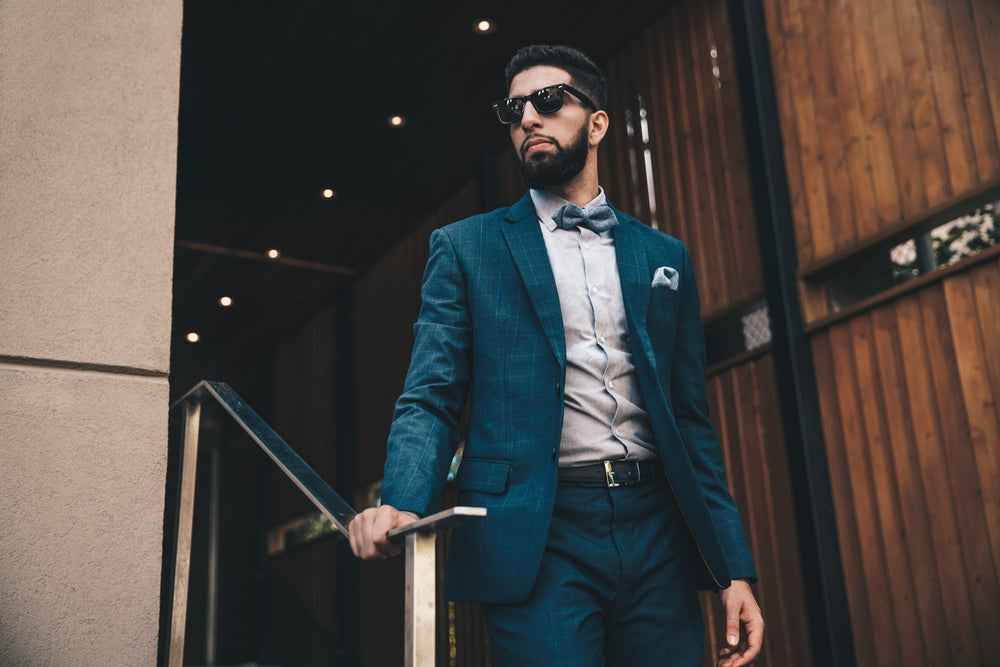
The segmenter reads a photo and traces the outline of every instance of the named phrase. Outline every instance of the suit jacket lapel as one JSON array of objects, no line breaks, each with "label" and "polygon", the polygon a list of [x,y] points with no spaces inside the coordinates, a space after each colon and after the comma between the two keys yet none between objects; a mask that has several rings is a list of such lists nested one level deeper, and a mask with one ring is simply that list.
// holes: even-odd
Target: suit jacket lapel
[{"label": "suit jacket lapel", "polygon": [[651,296],[651,280],[645,246],[639,239],[635,225],[642,224],[615,209],[620,224],[614,230],[616,255],[623,297],[627,316],[638,332],[645,336],[647,317]]},{"label": "suit jacket lapel", "polygon": [[565,348],[565,337],[558,294],[537,216],[529,193],[506,212],[502,231],[545,334],[561,367],[565,368],[566,353]]}]

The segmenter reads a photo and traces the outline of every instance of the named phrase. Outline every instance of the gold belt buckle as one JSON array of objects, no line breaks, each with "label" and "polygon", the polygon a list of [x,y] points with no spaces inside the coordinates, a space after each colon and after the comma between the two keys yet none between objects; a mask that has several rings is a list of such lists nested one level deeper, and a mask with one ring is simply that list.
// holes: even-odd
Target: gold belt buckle
[{"label": "gold belt buckle", "polygon": [[614,470],[613,472],[611,461],[605,460],[604,464],[606,476],[606,480],[608,488],[613,488],[621,486],[616,480]]}]

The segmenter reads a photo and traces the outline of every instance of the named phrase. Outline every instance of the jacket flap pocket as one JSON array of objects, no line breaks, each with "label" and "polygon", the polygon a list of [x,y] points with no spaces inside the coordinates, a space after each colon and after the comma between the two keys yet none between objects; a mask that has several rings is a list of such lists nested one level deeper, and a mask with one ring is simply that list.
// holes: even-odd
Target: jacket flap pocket
[{"label": "jacket flap pocket", "polygon": [[503,492],[506,488],[510,466],[509,462],[504,461],[469,458],[462,460],[455,482],[455,489],[460,490],[470,490],[498,494]]}]

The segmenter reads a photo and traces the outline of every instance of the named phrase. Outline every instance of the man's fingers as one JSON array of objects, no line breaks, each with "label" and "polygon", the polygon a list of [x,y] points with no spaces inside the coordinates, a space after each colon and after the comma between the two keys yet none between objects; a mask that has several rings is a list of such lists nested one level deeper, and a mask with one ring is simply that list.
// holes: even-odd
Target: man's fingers
[{"label": "man's fingers", "polygon": [[[748,584],[744,581],[735,580],[729,589],[724,590],[722,594],[723,607],[726,619],[725,644],[719,652],[717,666],[722,667],[743,667],[755,661],[760,653],[763,640],[764,625],[762,616]],[[743,632],[741,638],[741,623]]]},{"label": "man's fingers", "polygon": [[746,660],[743,664],[749,664],[755,660],[759,654],[762,648],[764,626],[762,616],[758,613],[753,616],[745,623],[747,648],[744,652]]},{"label": "man's fingers", "polygon": [[739,644],[740,624],[740,618],[741,606],[734,604],[728,604],[725,609],[726,613],[726,643],[731,647],[735,647]]},{"label": "man's fingers", "polygon": [[352,550],[357,557],[367,560],[398,555],[402,550],[388,540],[387,531],[410,522],[416,519],[412,514],[401,512],[390,506],[382,506],[367,509],[355,516],[348,526],[349,538]]},{"label": "man's fingers", "polygon": [[399,512],[391,508],[385,508],[392,511],[383,511],[378,513],[373,524],[371,532],[372,543],[377,554],[383,557],[393,556],[400,553],[400,549],[389,541],[387,532],[397,526]]}]

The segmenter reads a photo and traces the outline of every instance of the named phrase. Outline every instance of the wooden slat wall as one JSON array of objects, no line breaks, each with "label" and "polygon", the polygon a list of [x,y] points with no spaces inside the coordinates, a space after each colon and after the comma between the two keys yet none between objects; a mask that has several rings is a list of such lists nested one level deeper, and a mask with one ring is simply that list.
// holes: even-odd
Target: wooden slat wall
[{"label": "wooden slat wall", "polygon": [[[609,79],[611,130],[602,148],[601,181],[613,201],[633,215],[684,241],[692,256],[700,289],[703,316],[708,317],[762,296],[762,278],[729,20],[723,0],[672,2],[665,15],[604,68]],[[761,579],[756,587],[769,629],[761,665],[811,665],[813,660],[808,638],[808,615],[789,478],[771,354],[763,354],[754,360],[716,372],[709,380],[711,410],[727,463],[730,485],[742,513]],[[706,665],[713,664],[725,627],[716,596],[705,593],[702,600],[706,623]],[[656,212],[651,215],[644,165],[643,148],[650,149]],[[639,126],[640,95],[648,114],[650,142],[644,147]],[[631,138],[626,131],[626,114],[630,112],[634,131]]]},{"label": "wooden slat wall", "polygon": [[429,254],[429,236],[435,229],[480,212],[479,187],[475,181],[459,190],[439,208],[417,223],[414,230],[356,281],[354,293],[355,311],[356,359],[364,360],[364,367],[359,366],[357,387],[359,460],[361,485],[381,479],[386,450],[385,446],[395,402],[402,390],[413,342],[413,326],[419,310],[422,276]]},{"label": "wooden slat wall", "polygon": [[[335,304],[314,317],[279,346],[273,361],[273,414],[269,421],[275,429],[320,476],[336,487],[339,474],[337,463],[338,441],[339,320]],[[335,540],[325,540],[286,553],[267,562],[267,603],[268,625],[271,629],[269,650],[282,662],[292,664],[337,664],[344,639],[340,634],[338,569],[343,550]],[[272,481],[266,486],[270,497],[265,503],[270,528],[316,510],[308,499],[275,467],[267,466]]]},{"label": "wooden slat wall", "polygon": [[[419,310],[422,276],[429,254],[429,236],[434,229],[480,212],[479,184],[473,182],[459,190],[439,208],[417,223],[412,232],[356,281],[354,293],[355,358],[359,360],[357,371],[357,418],[359,487],[381,479],[386,452],[386,442],[395,402],[402,390],[413,344],[413,326]],[[361,664],[370,667],[403,664],[402,558],[385,561],[369,561],[359,564],[360,624]],[[463,656],[478,654],[465,650],[467,645],[481,637],[483,628],[476,618],[468,618],[477,610],[464,604],[458,624],[463,633],[459,638]],[[439,608],[439,628],[445,628],[447,607],[442,604]],[[438,652],[440,665],[448,665],[448,654],[443,644]],[[485,667],[487,663],[469,663],[467,659],[461,663]]]},{"label": "wooden slat wall", "polygon": [[[761,583],[757,587],[758,600],[764,612],[767,629],[763,656],[759,664],[779,666],[812,664],[808,623],[804,608],[803,584],[793,506],[789,499],[789,472],[778,408],[774,399],[777,393],[772,355],[765,355],[760,358],[712,375],[708,385],[711,413],[724,451],[729,486],[741,509]],[[711,655],[723,645],[724,621],[716,596],[704,592],[702,602],[707,627],[706,654]]]},{"label": "wooden slat wall", "polygon": [[[918,291],[814,333],[812,341],[848,599],[859,665],[1000,665],[998,561],[1000,546],[1000,430],[997,406],[1000,376],[1000,277],[995,259],[930,283]],[[861,247],[880,233],[1000,176],[1000,9],[996,0],[877,0],[861,3],[844,0],[764,0],[793,209],[799,264],[805,268],[845,249]]]},{"label": "wooden slat wall", "polygon": [[1000,665],[1000,634],[995,631],[1000,612],[1000,330],[1000,262],[993,260],[863,315],[833,326],[814,337],[815,361],[820,382],[831,388],[822,393],[822,411],[856,646],[860,665]]},{"label": "wooden slat wall", "polygon": [[[761,294],[762,282],[739,96],[725,1],[672,3],[666,14],[633,42],[625,52],[611,60],[605,69],[609,81],[611,126],[601,154],[601,181],[612,201],[637,218],[686,242],[692,256],[700,289],[702,311],[706,317]],[[650,211],[640,127],[640,96],[647,111],[656,209],[655,217]],[[634,131],[630,139],[626,132],[626,119],[630,114]],[[713,74],[713,64],[719,67],[719,78]],[[711,51],[714,45],[718,54],[713,62]]]},{"label": "wooden slat wall", "polygon": [[907,219],[1000,176],[1000,42],[995,35],[1000,22],[1000,4],[993,0],[874,0],[868,3],[845,0],[764,0],[764,5],[792,198],[800,264],[804,268],[846,247],[853,247],[880,230]]}]

